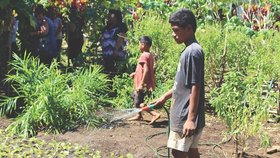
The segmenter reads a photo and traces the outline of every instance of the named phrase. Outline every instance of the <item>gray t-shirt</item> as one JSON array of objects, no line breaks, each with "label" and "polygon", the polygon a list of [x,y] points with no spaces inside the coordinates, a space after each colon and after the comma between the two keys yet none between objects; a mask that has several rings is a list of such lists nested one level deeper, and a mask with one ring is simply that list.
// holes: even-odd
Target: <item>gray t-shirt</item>
[{"label": "gray t-shirt", "polygon": [[181,55],[180,60],[178,64],[173,91],[172,97],[173,105],[171,109],[170,116],[170,120],[171,130],[177,132],[182,132],[184,123],[185,123],[188,116],[189,110],[189,105],[191,90],[192,85],[196,85],[200,87],[200,91],[199,98],[197,113],[196,122],[196,131],[204,127],[205,125],[205,121],[204,98],[204,57],[203,52],[201,47],[196,40],[192,40],[188,46],[184,49]]}]

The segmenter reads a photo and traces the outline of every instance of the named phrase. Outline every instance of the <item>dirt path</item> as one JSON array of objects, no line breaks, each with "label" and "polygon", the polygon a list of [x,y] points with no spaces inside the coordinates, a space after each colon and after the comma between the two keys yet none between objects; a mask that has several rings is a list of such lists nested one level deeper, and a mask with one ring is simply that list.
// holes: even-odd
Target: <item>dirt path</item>
[{"label": "dirt path", "polygon": [[[62,141],[81,144],[89,146],[91,148],[101,151],[102,157],[107,158],[111,157],[113,158],[130,153],[136,158],[156,158],[158,157],[153,150],[165,146],[167,141],[167,136],[166,132],[168,131],[168,120],[164,112],[161,118],[153,125],[148,124],[149,120],[151,119],[149,115],[144,115],[145,120],[140,122],[129,122],[125,121],[117,127],[104,129],[105,128],[97,129],[93,129],[79,128],[75,131],[68,132],[64,134],[52,135],[41,133],[36,137],[48,141],[54,140],[57,141]],[[224,139],[223,133],[226,129],[226,126],[218,119],[210,115],[207,115],[206,120],[207,124],[203,132],[199,148],[200,148],[201,158],[216,158],[233,157],[234,145],[234,141],[232,140],[215,148],[212,148]],[[264,157],[262,154],[264,150],[260,149],[258,138],[251,138],[248,142],[247,154],[242,157],[251,158],[255,158]],[[272,145],[275,146],[280,144],[280,124],[268,124],[267,126],[272,138]],[[10,121],[6,119],[1,118],[0,128],[6,127]],[[280,158],[280,151],[273,154],[267,154],[265,157],[272,158]],[[166,150],[160,152],[160,154],[167,155]],[[149,139],[146,142],[145,139]]]}]

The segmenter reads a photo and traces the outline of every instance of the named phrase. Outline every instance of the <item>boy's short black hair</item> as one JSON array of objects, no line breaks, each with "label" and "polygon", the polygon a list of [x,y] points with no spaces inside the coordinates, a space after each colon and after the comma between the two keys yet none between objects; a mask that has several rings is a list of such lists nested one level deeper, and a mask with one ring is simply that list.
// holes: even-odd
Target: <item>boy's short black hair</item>
[{"label": "boy's short black hair", "polygon": [[149,36],[141,36],[139,39],[140,42],[142,42],[151,47],[152,45],[152,38]]},{"label": "boy's short black hair", "polygon": [[182,8],[184,9],[181,9],[171,14],[169,18],[169,23],[174,24],[180,27],[186,28],[189,25],[191,25],[195,33],[197,27],[196,20],[196,19],[193,13],[190,9]]}]

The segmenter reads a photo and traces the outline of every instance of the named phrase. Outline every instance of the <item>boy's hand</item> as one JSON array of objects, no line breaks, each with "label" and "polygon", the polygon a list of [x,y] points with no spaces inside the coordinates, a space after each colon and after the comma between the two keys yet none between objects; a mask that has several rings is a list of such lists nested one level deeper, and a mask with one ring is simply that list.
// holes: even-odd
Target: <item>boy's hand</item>
[{"label": "boy's hand", "polygon": [[152,104],[156,107],[158,107],[164,105],[164,104],[166,101],[165,97],[161,96],[163,97],[161,97],[156,100],[151,102],[150,104]]},{"label": "boy's hand", "polygon": [[134,78],[135,74],[135,72],[134,72],[129,75],[131,76],[129,77]]},{"label": "boy's hand", "polygon": [[144,86],[143,85],[139,85],[139,87],[137,87],[137,91],[143,91],[144,90]]},{"label": "boy's hand", "polygon": [[184,125],[183,128],[183,137],[189,137],[193,135],[194,135],[195,131],[195,122],[193,121],[189,121],[187,120]]},{"label": "boy's hand", "polygon": [[148,105],[144,104],[146,103],[141,103],[140,106],[140,108],[142,108]]}]

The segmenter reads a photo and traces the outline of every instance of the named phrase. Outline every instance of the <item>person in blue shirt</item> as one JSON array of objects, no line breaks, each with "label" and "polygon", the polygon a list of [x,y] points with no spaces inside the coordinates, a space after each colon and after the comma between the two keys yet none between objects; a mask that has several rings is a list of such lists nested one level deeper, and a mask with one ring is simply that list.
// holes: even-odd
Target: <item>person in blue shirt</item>
[{"label": "person in blue shirt", "polygon": [[111,9],[108,14],[107,21],[107,23],[102,32],[101,41],[102,50],[103,56],[103,64],[105,72],[116,72],[117,68],[116,67],[116,62],[118,59],[122,59],[126,58],[127,54],[124,48],[125,48],[126,44],[126,33],[128,29],[126,25],[123,21],[121,11],[119,10]]}]

